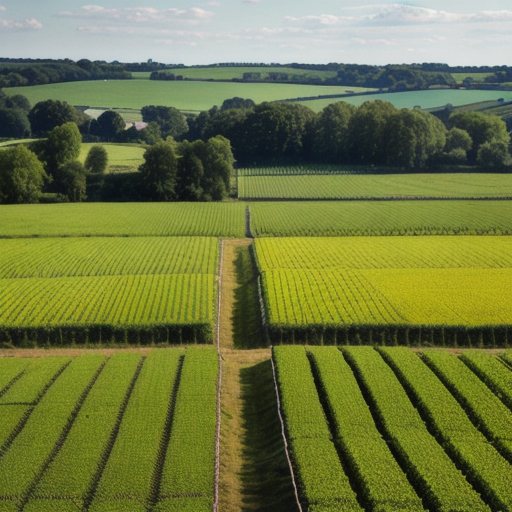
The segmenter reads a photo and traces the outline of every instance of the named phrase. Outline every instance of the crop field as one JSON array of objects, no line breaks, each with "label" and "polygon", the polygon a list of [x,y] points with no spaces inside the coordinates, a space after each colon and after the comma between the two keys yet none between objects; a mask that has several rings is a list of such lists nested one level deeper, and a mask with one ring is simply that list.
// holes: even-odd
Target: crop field
[{"label": "crop field", "polygon": [[257,239],[255,245],[270,336],[275,342],[302,341],[313,343],[349,343],[469,345],[505,345],[511,341],[512,309],[512,246],[508,237],[361,237],[357,238],[305,238]]},{"label": "crop field", "polygon": [[158,341],[173,344],[185,342],[210,342],[216,301],[218,245],[217,238],[184,237],[174,238],[163,237],[153,238],[78,238],[10,239],[0,240],[2,255],[0,285],[2,289],[0,304],[0,336],[3,342],[14,344],[49,344],[131,342],[145,342]]},{"label": "crop field", "polygon": [[0,205],[0,238],[11,237],[55,237],[78,236],[205,236],[243,237],[245,232],[245,205],[240,203],[83,203],[72,204],[38,205]]},{"label": "crop field", "polygon": [[225,99],[236,97],[249,98],[256,103],[294,98],[327,95],[346,95],[347,86],[321,86],[309,85],[261,83],[169,81],[135,80],[110,80],[108,81],[91,81],[62,83],[24,87],[5,88],[4,92],[10,96],[18,94],[25,95],[32,105],[50,99],[64,101],[70,104],[101,108],[120,108],[139,109],[148,105],[171,106],[184,111],[207,111],[215,105],[220,107]]},{"label": "crop field", "polygon": [[[416,353],[404,347],[375,348],[367,347],[316,347],[280,346],[273,349],[281,406],[301,503],[305,510],[336,511],[340,510],[389,512],[435,510],[441,512],[457,510],[491,512],[510,510],[512,506],[510,443],[512,435],[509,429],[512,413],[494,393],[457,356],[436,350]],[[486,359],[502,365],[497,357],[484,353]],[[485,423],[478,422],[477,418],[485,418]],[[463,398],[470,395],[470,404]]]},{"label": "crop field", "polygon": [[300,174],[294,175],[291,168],[290,175],[238,176],[238,196],[242,199],[340,199],[431,197],[435,198],[454,197],[459,198],[496,197],[512,197],[512,175],[501,174],[422,174],[368,175],[334,175],[322,174],[310,175]]},{"label": "crop field", "polygon": [[398,201],[326,201],[308,202],[304,201],[274,202],[255,202],[250,204],[250,226],[254,237],[320,236],[422,235],[512,235],[512,202],[508,201],[467,200],[447,201],[440,200],[414,201]]},{"label": "crop field", "polygon": [[[413,91],[393,93],[385,93],[373,94],[343,98],[342,100],[353,105],[358,106],[367,101],[380,100],[390,102],[397,108],[407,108],[411,109],[418,106],[424,109],[430,109],[438,107],[442,107],[449,103],[455,107],[484,101],[497,100],[502,97],[506,102],[512,100],[512,91],[476,90],[430,89],[432,90]],[[300,102],[315,111],[319,112],[328,105],[341,99],[320,99]]]},{"label": "crop field", "polygon": [[133,172],[138,170],[138,168],[144,161],[143,157],[145,150],[142,146],[138,145],[100,143],[102,144],[84,143],[81,146],[81,151],[78,160],[84,163],[91,146],[100,145],[107,151],[108,161],[107,173],[126,172]]},{"label": "crop field", "polygon": [[73,357],[14,358],[0,360],[2,370],[9,372],[10,381],[2,383],[0,403],[2,414],[0,473],[0,509],[4,511],[51,512],[78,511],[160,511],[193,510],[199,512],[212,511],[215,471],[217,354],[213,348],[192,347],[185,349],[155,349],[144,355],[137,352],[119,352],[109,357],[97,353]]}]

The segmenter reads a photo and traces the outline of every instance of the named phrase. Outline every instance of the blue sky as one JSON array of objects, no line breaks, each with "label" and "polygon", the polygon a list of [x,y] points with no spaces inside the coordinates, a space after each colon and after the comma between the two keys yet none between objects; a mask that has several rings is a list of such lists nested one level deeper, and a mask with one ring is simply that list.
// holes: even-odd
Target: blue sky
[{"label": "blue sky", "polygon": [[335,0],[85,0],[0,0],[0,56],[15,58],[62,58],[133,62],[141,62],[150,59],[164,63],[203,64],[222,62],[326,63],[331,62],[374,64],[428,62],[443,62],[452,65],[512,65],[512,0],[422,0],[408,2]]}]

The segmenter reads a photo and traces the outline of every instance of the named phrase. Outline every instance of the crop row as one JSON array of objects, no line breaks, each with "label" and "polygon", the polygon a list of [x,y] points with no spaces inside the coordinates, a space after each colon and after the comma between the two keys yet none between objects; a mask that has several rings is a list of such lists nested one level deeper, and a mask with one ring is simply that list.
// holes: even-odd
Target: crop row
[{"label": "crop row", "polygon": [[333,432],[352,473],[356,475],[363,501],[370,510],[378,510],[382,512],[402,510],[413,511],[423,511],[422,503],[395,459],[377,428],[352,371],[344,359],[340,351],[333,347],[309,347],[308,351],[318,378],[319,393],[323,398],[331,421]]},{"label": "crop row", "polygon": [[0,252],[2,256],[0,263],[0,278],[47,278],[80,276],[178,274],[213,274],[217,273],[218,243],[216,238],[194,237],[122,237],[82,238],[71,238],[19,239],[0,239]]},{"label": "crop row", "polygon": [[511,410],[512,408],[512,372],[502,362],[488,354],[472,351],[467,351],[461,357],[462,361],[468,365],[486,384]]},{"label": "crop row", "polygon": [[427,235],[512,235],[512,201],[473,201],[469,200],[449,201],[430,200],[424,201],[323,201],[255,202],[250,205],[251,228],[255,237],[322,236]]},{"label": "crop row", "polygon": [[[90,341],[95,342],[100,328],[104,330],[103,339],[108,342],[115,331],[126,332],[132,330],[136,333],[154,329],[163,331],[177,327],[192,328],[192,340],[198,333],[194,327],[209,326],[213,325],[213,313],[215,302],[215,276],[203,274],[174,274],[168,275],[141,275],[86,277],[9,279],[0,281],[3,291],[0,307],[0,327],[3,332],[2,338],[16,344],[20,344],[29,331],[31,337],[54,344],[60,328],[67,332],[76,330],[86,337],[85,329],[91,331]],[[206,332],[203,340],[199,335],[199,341],[208,341],[209,336]],[[162,339],[172,344],[182,340]],[[49,335],[45,341],[46,330]]]},{"label": "crop row", "polygon": [[163,203],[85,203],[46,205],[42,208],[38,205],[0,205],[0,215],[2,219],[0,230],[0,237],[16,237],[111,236],[115,237],[124,236],[172,236],[243,237],[245,230],[245,205],[237,203]]},{"label": "crop row", "polygon": [[324,512],[339,510],[362,511],[355,494],[342,467],[325,418],[316,389],[312,372],[305,351],[303,347],[282,347],[273,348],[273,354],[276,364],[282,410],[286,419],[286,430],[290,442],[294,468],[297,473],[299,488],[302,500],[311,511],[316,510]]},{"label": "crop row", "polygon": [[486,385],[460,360],[442,350],[428,350],[422,352],[423,359],[455,397],[475,424],[479,424],[479,427],[494,444],[508,461],[512,463],[512,413]]},{"label": "crop row", "polygon": [[[250,204],[250,219],[252,231],[255,237],[294,236],[439,235],[512,234],[512,202],[497,200],[459,200],[391,201],[293,201],[255,202]],[[82,237],[86,236],[119,237],[138,236],[142,237],[165,236],[244,237],[246,225],[245,212],[247,204],[242,202],[226,203],[93,203],[46,205],[42,209],[37,205],[0,205],[0,238],[25,237]]]},{"label": "crop row", "polygon": [[308,237],[266,238],[255,239],[256,254],[260,271],[291,269],[323,270],[407,268],[512,268],[512,240],[508,237],[467,237],[463,236],[423,237],[390,237]]},{"label": "crop row", "polygon": [[[509,488],[511,466],[483,436],[489,433],[477,422],[473,424],[455,398],[464,392],[466,379],[470,384],[476,375],[462,371],[452,394],[416,353],[404,348],[345,347],[340,351],[333,347],[302,347],[282,346],[273,348],[283,412],[302,501],[307,510],[330,510],[338,498],[322,503],[317,494],[321,488],[321,496],[336,496],[347,492],[348,481],[366,511],[431,510],[442,512],[461,510],[496,512],[512,509],[512,493]],[[494,409],[496,423],[506,420],[510,412]],[[453,364],[465,366],[456,356],[446,355],[444,359],[452,358]],[[329,457],[325,446],[333,441],[336,447]],[[325,480],[323,475],[330,472],[337,478]],[[339,476],[340,461],[344,475]],[[309,472],[316,470],[314,478]]]},{"label": "crop row", "polygon": [[362,270],[275,270],[263,273],[262,280],[267,309],[269,323],[278,326],[339,325],[368,325],[461,326],[466,327],[512,325],[512,286],[512,268],[502,269],[392,269]]},{"label": "crop row", "polygon": [[492,507],[495,510],[512,510],[512,490],[510,486],[510,478],[511,466],[496,450],[473,424],[453,396],[430,369],[410,350],[402,348],[383,348],[379,350],[394,370],[438,441],[459,467],[463,469],[468,479]]},{"label": "crop row", "polygon": [[[118,353],[108,358],[98,355],[86,355],[74,358],[53,381],[16,433],[0,459],[0,509],[33,512],[84,510],[99,512],[115,510],[145,511],[152,509],[160,511],[182,510],[211,511],[214,496],[216,411],[218,360],[214,347],[191,347],[187,349],[153,349],[146,357],[136,352]],[[2,410],[30,407],[26,405],[1,405]],[[45,383],[48,377],[40,374],[40,381]],[[26,373],[17,382],[30,376]]]},{"label": "crop row", "polygon": [[289,168],[289,173],[260,175],[256,174],[257,170],[243,170],[238,179],[238,197],[245,200],[256,199],[360,199],[383,198],[393,199],[402,198],[445,198],[512,197],[512,181],[509,175],[497,174],[436,174],[357,175],[331,172],[327,169],[307,174],[299,168]]}]

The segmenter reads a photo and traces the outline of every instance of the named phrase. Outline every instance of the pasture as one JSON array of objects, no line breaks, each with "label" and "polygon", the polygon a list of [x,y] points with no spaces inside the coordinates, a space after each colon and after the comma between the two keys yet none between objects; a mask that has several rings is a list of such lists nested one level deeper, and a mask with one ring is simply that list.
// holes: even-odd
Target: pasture
[{"label": "pasture", "polygon": [[171,106],[180,110],[197,112],[209,110],[215,105],[220,107],[225,99],[236,97],[249,98],[257,103],[303,97],[338,94],[346,94],[347,87],[339,86],[319,86],[288,84],[184,81],[116,80],[109,81],[94,81],[62,83],[27,87],[5,88],[4,92],[8,95],[22,94],[27,97],[32,105],[48,99],[64,101],[70,104],[107,109],[125,108],[132,109],[140,109],[144,106],[151,105]]},{"label": "pasture", "polygon": [[83,164],[91,147],[96,145],[100,145],[107,151],[108,161],[107,173],[126,172],[135,172],[144,161],[143,157],[145,150],[142,146],[138,145],[100,143],[102,144],[88,143],[82,143],[79,159]]},{"label": "pasture", "polygon": [[512,101],[512,91],[470,90],[433,89],[429,90],[390,93],[372,94],[336,99],[322,99],[300,102],[316,112],[320,111],[328,105],[336,101],[344,101],[353,105],[358,106],[367,101],[371,101],[378,100],[390,102],[397,108],[407,108],[412,109],[416,107],[423,109],[430,109],[443,106],[450,104],[455,107],[475,103],[486,101],[495,101],[502,97],[505,101]]},{"label": "pasture", "polygon": [[343,168],[339,168],[340,175],[330,174],[327,168],[324,174],[313,174],[302,174],[302,168],[297,169],[295,176],[293,168],[286,168],[287,175],[279,175],[277,169],[275,175],[270,168],[264,176],[266,169],[241,169],[237,180],[238,198],[243,199],[340,199],[431,197],[436,198],[451,197],[455,198],[498,197],[512,197],[512,174],[407,174],[361,175],[344,174]]},{"label": "pasture", "polygon": [[0,471],[0,498],[3,510],[25,510],[34,512],[71,510],[104,512],[110,510],[146,511],[151,508],[162,512],[176,510],[211,511],[214,497],[216,423],[216,387],[218,368],[217,354],[213,348],[192,347],[187,349],[168,349],[145,352],[119,352],[109,357],[100,353],[79,356],[24,359],[22,368],[18,359],[0,359],[2,370],[10,373],[11,381],[2,383],[2,427]]}]

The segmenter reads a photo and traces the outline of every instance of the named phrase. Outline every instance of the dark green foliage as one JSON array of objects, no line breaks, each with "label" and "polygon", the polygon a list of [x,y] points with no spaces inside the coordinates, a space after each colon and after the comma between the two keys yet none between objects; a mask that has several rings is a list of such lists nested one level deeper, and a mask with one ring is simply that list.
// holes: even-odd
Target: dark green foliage
[{"label": "dark green foliage", "polygon": [[144,155],[145,163],[141,165],[139,169],[144,185],[147,197],[150,201],[171,201],[177,198],[176,190],[178,165],[176,153],[175,144],[168,142],[159,142],[147,149]]},{"label": "dark green foliage", "polygon": [[55,191],[65,196],[68,201],[73,202],[80,202],[86,200],[86,170],[81,162],[74,160],[65,163],[58,167],[57,171],[54,174],[54,180],[53,187]]},{"label": "dark green foliage", "polygon": [[500,172],[510,170],[512,170],[512,157],[509,152],[507,143],[502,142],[484,142],[479,148],[477,156],[477,164],[483,172]]},{"label": "dark green foliage", "polygon": [[102,146],[96,145],[91,147],[86,158],[84,166],[87,171],[88,172],[96,174],[103,174],[107,168],[108,162],[108,155],[106,149]]},{"label": "dark green foliage", "polygon": [[47,100],[38,103],[31,109],[28,115],[33,132],[45,134],[55,128],[69,122],[73,122],[80,126],[88,117],[82,114],[76,109],[67,103],[56,100]]},{"label": "dark green foliage", "polygon": [[161,106],[152,106],[144,106],[141,110],[143,121],[148,123],[153,122],[157,123],[161,132],[161,137],[165,139],[170,136],[176,139],[188,131],[188,127],[185,116],[180,111],[173,107]]},{"label": "dark green foliage", "polygon": [[90,134],[100,137],[101,139],[110,141],[115,139],[120,134],[124,131],[126,123],[119,113],[111,110],[108,110],[101,114],[97,119],[92,121],[90,125]]},{"label": "dark green foliage", "polygon": [[38,201],[41,196],[44,182],[47,177],[43,166],[35,154],[23,145],[19,145],[12,148],[0,151],[0,203],[34,203]]},{"label": "dark green foliage", "polygon": [[31,136],[31,128],[30,123],[26,114],[23,110],[15,108],[6,108],[0,107],[0,137],[11,138],[26,138]]}]

